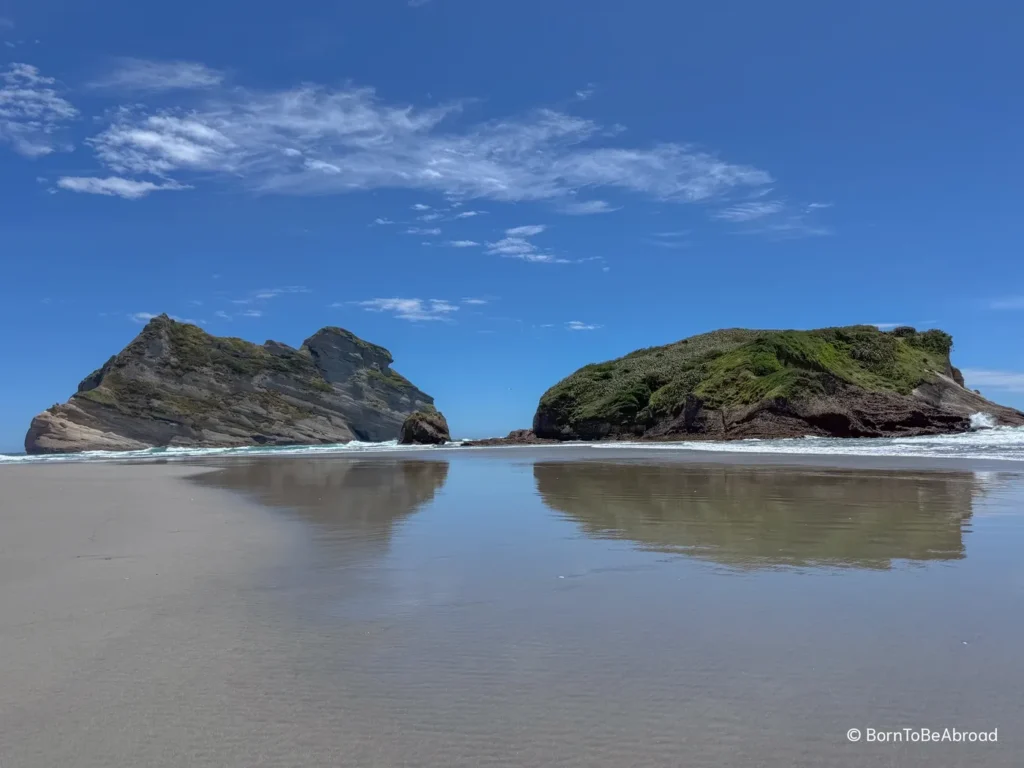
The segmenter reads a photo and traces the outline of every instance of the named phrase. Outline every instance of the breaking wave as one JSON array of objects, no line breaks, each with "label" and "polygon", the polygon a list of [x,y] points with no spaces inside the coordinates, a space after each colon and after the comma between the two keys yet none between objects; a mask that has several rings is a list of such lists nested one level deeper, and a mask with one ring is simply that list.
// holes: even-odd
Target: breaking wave
[{"label": "breaking wave", "polygon": [[[570,445],[615,449],[634,448],[647,450],[830,455],[956,458],[978,460],[1024,461],[1024,427],[997,427],[991,415],[978,413],[971,418],[974,431],[948,435],[896,438],[828,438],[812,437],[777,439],[757,439],[717,442],[705,441],[659,443],[640,442],[574,443]],[[293,456],[344,455],[354,453],[382,453],[398,451],[439,450],[432,446],[404,446],[395,441],[373,443],[353,441],[334,445],[216,448],[198,448],[172,447],[122,452],[97,451],[49,456],[0,455],[0,464],[88,461],[112,462],[192,459],[214,457]]]},{"label": "breaking wave", "polygon": [[386,442],[364,442],[354,441],[345,443],[309,446],[255,446],[220,448],[165,447],[131,451],[89,451],[69,454],[47,455],[21,455],[0,454],[0,463],[38,463],[86,461],[118,462],[140,460],[162,460],[225,457],[315,455],[418,450],[430,448],[430,446],[415,446],[399,445],[397,439]]}]

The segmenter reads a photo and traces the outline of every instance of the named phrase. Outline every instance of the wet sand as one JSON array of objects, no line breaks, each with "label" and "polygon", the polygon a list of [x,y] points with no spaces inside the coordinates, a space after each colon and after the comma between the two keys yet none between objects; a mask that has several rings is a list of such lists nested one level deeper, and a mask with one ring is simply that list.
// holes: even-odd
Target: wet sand
[{"label": "wet sand", "polygon": [[[412,456],[236,461],[203,464],[0,466],[0,766],[680,766],[1017,766],[1024,751],[1020,637],[1024,635],[1024,476],[1005,462],[879,468],[877,460],[830,457],[802,464],[791,457],[668,457],[517,449],[440,451]],[[850,744],[847,729],[923,727],[1000,730],[996,744]]]}]

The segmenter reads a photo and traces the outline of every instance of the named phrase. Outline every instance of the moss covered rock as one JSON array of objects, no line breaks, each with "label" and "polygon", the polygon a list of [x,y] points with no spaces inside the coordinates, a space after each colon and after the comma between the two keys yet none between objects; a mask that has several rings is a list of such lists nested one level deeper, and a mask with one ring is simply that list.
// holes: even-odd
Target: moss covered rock
[{"label": "moss covered rock", "polygon": [[532,429],[541,438],[567,439],[709,437],[774,437],[808,435],[869,436],[926,434],[970,429],[970,414],[982,411],[993,414],[1001,424],[1024,424],[1024,414],[989,402],[964,387],[950,361],[952,337],[939,329],[920,332],[904,326],[886,333],[871,325],[802,331],[768,331],[729,329],[698,335],[666,346],[643,349],[612,361],[585,366],[552,387],[541,397]]}]

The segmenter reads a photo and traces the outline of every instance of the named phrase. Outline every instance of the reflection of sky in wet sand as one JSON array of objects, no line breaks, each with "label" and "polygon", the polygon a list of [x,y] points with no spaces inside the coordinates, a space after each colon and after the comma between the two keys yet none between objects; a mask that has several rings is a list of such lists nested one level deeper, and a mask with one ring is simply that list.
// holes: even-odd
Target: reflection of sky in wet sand
[{"label": "reflection of sky in wet sand", "polygon": [[[797,766],[1018,766],[1020,751],[1009,735],[1024,715],[1020,637],[1024,635],[1023,480],[1015,475],[706,465],[533,461],[525,451],[510,458],[466,458],[451,452],[447,461],[270,462],[204,480],[240,490],[291,515],[308,530],[311,546],[284,610],[254,617],[253,638],[282,636],[278,652],[264,661],[279,681],[277,711],[314,736],[344,746],[343,765],[580,767],[764,765],[770,768]],[[987,751],[934,748],[852,749],[844,737],[847,727],[999,726],[1002,743]]]}]

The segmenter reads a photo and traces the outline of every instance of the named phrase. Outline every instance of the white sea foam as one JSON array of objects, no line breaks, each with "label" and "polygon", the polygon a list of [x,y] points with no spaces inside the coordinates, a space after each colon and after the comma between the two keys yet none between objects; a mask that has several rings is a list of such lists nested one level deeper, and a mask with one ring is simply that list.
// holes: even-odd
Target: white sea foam
[{"label": "white sea foam", "polygon": [[995,419],[991,414],[980,412],[971,415],[970,419],[971,427],[976,430],[981,429],[988,429],[995,428],[997,425]]},{"label": "white sea foam", "polygon": [[980,428],[970,432],[946,435],[897,438],[832,438],[810,437],[770,440],[747,440],[720,442],[634,443],[592,443],[594,447],[607,448],[632,447],[657,450],[680,450],[724,452],[867,456],[924,457],[1017,461],[1024,461],[1024,427],[993,427]]},{"label": "white sea foam", "polygon": [[131,451],[89,451],[77,453],[50,455],[18,455],[0,454],[0,464],[11,463],[39,463],[77,461],[91,461],[114,462],[150,460],[166,460],[217,457],[273,456],[343,454],[358,452],[384,452],[398,450],[425,450],[432,446],[413,446],[399,445],[396,440],[384,442],[364,442],[354,441],[345,443],[309,446],[253,446],[226,448],[165,447]]},{"label": "white sea foam", "polygon": [[[975,431],[949,435],[897,438],[834,438],[808,437],[772,440],[760,439],[715,442],[707,441],[659,443],[574,443],[570,445],[612,449],[633,448],[648,450],[831,455],[957,458],[966,459],[1024,461],[1024,427],[990,427],[991,419],[987,414],[978,414],[971,420],[976,427]],[[352,441],[348,443],[328,445],[224,448],[156,448],[138,451],[116,452],[99,451],[47,456],[0,455],[0,464],[75,461],[126,461],[179,460],[212,457],[301,456],[344,455],[355,453],[385,453],[394,451],[437,450],[431,446],[403,446],[394,441],[373,443]]]}]

